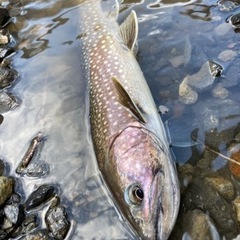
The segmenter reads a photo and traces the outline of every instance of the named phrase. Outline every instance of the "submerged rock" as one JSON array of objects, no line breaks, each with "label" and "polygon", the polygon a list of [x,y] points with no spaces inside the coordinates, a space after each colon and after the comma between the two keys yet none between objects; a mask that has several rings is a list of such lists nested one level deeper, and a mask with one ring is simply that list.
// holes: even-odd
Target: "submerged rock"
[{"label": "submerged rock", "polygon": [[236,52],[232,50],[225,50],[221,52],[218,57],[220,60],[225,62],[228,61],[233,61],[237,56],[238,55],[237,52]]},{"label": "submerged rock", "polygon": [[188,77],[186,77],[179,86],[179,99],[182,103],[187,104],[192,104],[196,102],[198,98],[198,93],[191,88],[188,84]]},{"label": "submerged rock", "polygon": [[20,238],[20,240],[53,240],[53,238],[52,238],[48,235],[46,230],[40,230],[42,231],[37,231],[29,234],[25,236]]},{"label": "submerged rock", "polygon": [[218,235],[217,232],[216,228],[213,223],[210,217],[202,211],[198,209],[192,211],[190,211],[185,215],[184,222],[184,226],[186,226],[186,227],[185,231],[188,233],[191,240],[206,240],[217,239],[212,237],[214,236],[212,235]]},{"label": "submerged rock", "polygon": [[204,179],[208,185],[209,184],[212,187],[222,196],[227,199],[231,200],[233,198],[235,191],[234,192],[234,187],[231,181],[227,179],[220,176],[214,176],[212,177],[205,177],[205,179]]},{"label": "submerged rock", "polygon": [[0,176],[0,206],[4,204],[6,200],[10,197],[13,191],[13,180],[10,178],[4,176]]},{"label": "submerged rock", "polygon": [[0,67],[0,89],[4,89],[4,88],[12,86],[13,82],[14,83],[18,76],[18,74],[16,70],[5,67]]},{"label": "submerged rock", "polygon": [[11,18],[7,9],[4,8],[0,8],[0,27],[4,27],[10,22]]},{"label": "submerged rock", "polygon": [[4,92],[0,92],[0,113],[9,112],[7,111],[13,110],[19,106],[19,101],[15,96],[10,93]]}]

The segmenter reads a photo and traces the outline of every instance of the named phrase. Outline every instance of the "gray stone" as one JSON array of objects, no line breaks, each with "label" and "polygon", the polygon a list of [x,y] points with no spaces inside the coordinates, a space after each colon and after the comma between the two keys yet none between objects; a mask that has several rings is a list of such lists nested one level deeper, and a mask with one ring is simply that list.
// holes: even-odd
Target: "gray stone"
[{"label": "gray stone", "polygon": [[231,25],[225,22],[219,25],[214,29],[214,33],[218,36],[223,36],[227,34],[231,29],[232,31],[232,29]]},{"label": "gray stone", "polygon": [[53,239],[49,236],[48,235],[46,231],[37,231],[20,238],[20,240],[51,240]]},{"label": "gray stone", "polygon": [[222,196],[227,199],[231,200],[233,198],[234,194],[234,187],[231,181],[227,179],[220,176],[216,176],[212,177],[205,177],[205,179],[204,179],[208,185],[209,184],[212,187]]},{"label": "gray stone", "polygon": [[11,94],[10,93],[2,92],[0,94],[0,113],[3,113],[14,109],[19,106],[18,100]]},{"label": "gray stone", "polygon": [[46,214],[46,222],[48,229],[51,233],[53,237],[60,240],[64,239],[67,234],[70,227],[70,224],[67,218],[65,208],[62,206],[55,206],[57,207],[49,208],[49,209]]},{"label": "gray stone", "polygon": [[221,61],[230,61],[234,60],[237,55],[237,52],[236,52],[232,50],[225,50],[221,52],[218,57]]},{"label": "gray stone", "polygon": [[6,200],[10,197],[13,191],[13,180],[10,178],[3,176],[1,176],[0,179],[0,206],[4,204]]}]

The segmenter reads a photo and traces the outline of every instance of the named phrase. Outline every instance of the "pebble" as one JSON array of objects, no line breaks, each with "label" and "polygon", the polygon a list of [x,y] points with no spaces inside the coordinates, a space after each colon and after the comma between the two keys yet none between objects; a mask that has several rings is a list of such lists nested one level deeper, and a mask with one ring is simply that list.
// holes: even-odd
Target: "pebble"
[{"label": "pebble", "polygon": [[5,29],[1,29],[0,32],[0,43],[1,45],[5,45],[9,43],[10,39],[9,32]]},{"label": "pebble", "polygon": [[68,232],[70,227],[70,224],[67,218],[66,212],[64,207],[62,206],[56,206],[54,207],[50,207],[46,214],[46,223],[50,232],[53,237],[60,240],[64,239]]},{"label": "pebble", "polygon": [[229,91],[225,88],[221,85],[223,84],[217,84],[216,88],[215,86],[212,92],[213,96],[217,98],[224,99],[228,97],[229,93]]},{"label": "pebble", "polygon": [[19,106],[19,101],[16,97],[9,93],[5,92],[0,92],[0,113],[9,112],[7,111],[13,110]]},{"label": "pebble", "polygon": [[16,70],[5,67],[0,67],[0,89],[4,89],[4,88],[12,86],[13,82],[14,83],[18,76],[18,74]]},{"label": "pebble", "polygon": [[179,86],[179,99],[182,103],[187,104],[192,104],[196,102],[198,98],[198,95],[196,91],[194,91],[190,86],[189,88],[188,81],[188,77],[189,76],[185,77],[181,84]]},{"label": "pebble", "polygon": [[[213,74],[212,68],[213,70],[213,66],[212,62],[207,61],[207,62],[203,64],[201,68],[197,73],[192,75],[188,77],[187,84],[190,86],[194,88],[194,90],[201,91],[205,90],[207,88],[212,85],[215,79],[214,72]],[[215,69],[214,67],[214,71],[215,73]]]},{"label": "pebble", "polygon": [[236,58],[237,54],[235,51],[231,50],[226,50],[222,51],[218,56],[218,60],[219,58],[220,60],[225,62],[228,61],[232,61]]},{"label": "pebble", "polygon": [[224,23],[221,24],[214,29],[214,33],[218,36],[221,36],[219,37],[226,35],[232,28],[230,24],[224,22]]},{"label": "pebble", "polygon": [[10,178],[4,176],[0,176],[0,206],[2,206],[5,202],[11,195],[13,191],[13,180]]},{"label": "pebble", "polygon": [[29,211],[45,203],[51,199],[49,198],[52,198],[54,194],[55,190],[53,186],[43,185],[39,187],[33,192],[32,192],[28,198],[25,203],[25,207],[27,211]]},{"label": "pebble", "polygon": [[227,199],[231,200],[233,198],[235,191],[234,192],[234,187],[231,181],[227,179],[220,176],[215,176],[217,177],[205,177],[205,179],[204,179],[208,185],[209,184],[212,187],[222,196]]}]

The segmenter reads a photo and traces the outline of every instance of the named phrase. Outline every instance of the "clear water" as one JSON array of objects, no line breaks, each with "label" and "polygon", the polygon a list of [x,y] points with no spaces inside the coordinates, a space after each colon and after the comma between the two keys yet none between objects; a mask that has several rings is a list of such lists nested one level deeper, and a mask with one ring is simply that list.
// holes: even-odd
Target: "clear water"
[{"label": "clear water", "polygon": [[[49,183],[56,184],[61,190],[61,202],[67,206],[72,225],[68,239],[134,239],[124,227],[110,199],[107,195],[99,177],[89,131],[87,89],[81,74],[81,65],[77,40],[78,32],[77,0],[68,1],[58,0],[26,0],[11,3],[5,2],[1,3],[11,9],[14,22],[9,26],[14,38],[15,46],[18,50],[12,58],[13,66],[20,74],[18,81],[10,90],[13,94],[21,99],[21,106],[15,110],[4,114],[4,121],[0,128],[0,155],[9,164],[10,175],[16,176],[15,171],[28,146],[30,140],[40,132],[47,137],[39,159],[46,162],[50,165],[50,173],[43,178],[22,177],[20,181],[27,197],[38,184]],[[230,27],[226,35],[218,35],[216,27],[224,23],[227,17],[238,10],[236,6],[232,11],[222,11],[215,1],[207,0],[199,1],[147,1],[143,2],[139,1],[124,1],[121,7],[120,21],[124,19],[132,8],[136,10],[139,20],[139,49],[138,60],[149,84],[157,105],[161,104],[167,106],[171,111],[163,118],[176,120],[176,125],[180,125],[183,118],[191,131],[198,127],[204,136],[215,131],[220,132],[227,129],[236,127],[240,119],[240,107],[238,55],[228,61],[222,61],[218,57],[221,52],[227,49],[239,53],[239,35]],[[199,93],[197,102],[191,105],[187,105],[179,101],[178,88],[185,76],[195,74],[207,59],[213,59],[224,67],[224,76],[218,79],[205,91]],[[220,82],[229,92],[227,99],[220,99],[213,96],[212,91]],[[180,163],[182,157],[176,148],[175,154]],[[196,52],[189,60],[189,48]],[[193,152],[190,151],[185,158],[189,158]],[[234,71],[230,70],[232,66],[236,66]],[[212,143],[212,138],[205,140]],[[216,168],[222,167],[221,163]]]}]

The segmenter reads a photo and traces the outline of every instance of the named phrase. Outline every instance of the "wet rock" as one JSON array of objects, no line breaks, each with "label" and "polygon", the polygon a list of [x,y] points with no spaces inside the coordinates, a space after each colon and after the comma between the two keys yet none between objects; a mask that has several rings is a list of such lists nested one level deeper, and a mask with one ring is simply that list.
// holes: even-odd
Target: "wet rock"
[{"label": "wet rock", "polygon": [[232,61],[236,58],[237,54],[235,51],[231,50],[226,50],[222,51],[218,56],[218,60],[219,58],[220,60],[225,62],[228,61]]},{"label": "wet rock", "polygon": [[191,211],[186,214],[184,220],[184,226],[186,226],[185,231],[188,233],[191,240],[210,240],[214,238],[212,238],[213,232],[212,234],[213,230],[214,229],[216,233],[216,229],[212,221],[209,216],[200,210],[196,209],[196,210]]},{"label": "wet rock", "polygon": [[178,172],[179,170],[179,181],[180,179],[182,189],[180,190],[184,191],[185,189],[189,184],[192,181],[193,177],[193,173],[194,169],[192,165],[187,163],[179,167]]},{"label": "wet rock", "polygon": [[196,102],[198,98],[198,96],[197,92],[192,89],[188,84],[188,75],[182,82],[179,86],[179,99],[182,103],[187,104],[192,104]]},{"label": "wet rock", "polygon": [[4,67],[0,67],[0,89],[5,89],[3,88],[9,87],[14,83],[18,76],[18,74],[16,70]]},{"label": "wet rock", "polygon": [[10,37],[9,32],[5,29],[1,29],[0,32],[0,45],[5,45],[9,43],[10,39]]},{"label": "wet rock", "polygon": [[235,207],[237,215],[237,219],[240,224],[240,196],[238,196],[233,202],[234,207]]},{"label": "wet rock", "polygon": [[28,234],[30,232],[34,229],[38,227],[38,223],[36,215],[30,215],[26,217],[22,223],[21,228],[22,226],[21,230],[21,234]]},{"label": "wet rock", "polygon": [[[213,66],[212,62],[208,61],[207,61],[196,74],[194,74],[188,77],[187,82],[187,84],[197,91],[202,91],[204,90],[213,84],[214,81],[216,76],[216,67],[213,67]],[[214,68],[214,72],[213,70]]]},{"label": "wet rock", "polygon": [[240,133],[239,133],[235,136],[234,140],[238,143],[240,143]]},{"label": "wet rock", "polygon": [[[231,204],[226,200],[219,195],[215,189],[209,187],[207,183],[201,178],[195,178],[190,184],[187,189],[184,193],[182,198],[182,202],[187,209],[192,210],[197,209],[201,209],[205,212],[208,212],[209,216],[213,219],[220,234],[224,233],[226,238],[226,239],[230,239],[236,235],[238,230],[237,229],[237,224],[235,216],[235,212]],[[232,229],[231,233],[228,229]]]},{"label": "wet rock", "polygon": [[223,69],[223,67],[219,64],[211,60],[210,60],[207,62],[209,66],[209,70],[213,78],[214,77],[220,77],[222,73]]},{"label": "wet rock", "polygon": [[223,84],[218,84],[213,90],[212,92],[213,96],[217,98],[224,99],[228,97],[229,93],[229,91],[225,88],[221,85]]},{"label": "wet rock", "polygon": [[234,192],[234,187],[231,181],[227,179],[220,176],[215,176],[217,177],[205,177],[204,181],[216,190],[220,195],[229,200],[231,200],[233,198],[235,191]]},{"label": "wet rock", "polygon": [[11,196],[13,189],[13,181],[12,179],[7,177],[1,176],[0,179],[0,206],[4,204],[7,199]]},{"label": "wet rock", "polygon": [[16,224],[18,219],[19,213],[19,207],[16,205],[6,205],[4,208],[4,212],[6,217],[11,223]]},{"label": "wet rock", "polygon": [[239,150],[235,152],[233,152],[230,156],[230,158],[236,161],[238,163],[230,162],[229,162],[228,166],[230,171],[234,177],[235,176],[238,179],[240,179],[240,152]]},{"label": "wet rock", "polygon": [[6,58],[7,57],[14,53],[14,50],[12,48],[2,47],[0,49],[0,62],[1,62],[0,66],[3,67],[8,67],[9,69],[11,62],[11,60]]},{"label": "wet rock", "polygon": [[14,96],[10,93],[2,92],[0,92],[0,113],[9,112],[7,111],[13,110],[19,106],[19,100]]},{"label": "wet rock", "polygon": [[218,2],[219,7],[220,5],[220,10],[223,11],[230,11],[234,9],[235,7],[236,9],[236,6],[234,2],[233,1],[221,0],[219,1]]},{"label": "wet rock", "polygon": [[49,173],[49,165],[47,163],[43,162],[36,162],[38,163],[33,163],[27,170],[27,175],[30,177],[35,177],[39,178],[44,176]]},{"label": "wet rock", "polygon": [[51,234],[54,238],[59,239],[59,240],[64,239],[68,232],[70,227],[70,224],[67,218],[66,212],[64,207],[62,206],[56,206],[52,208],[49,208],[48,212],[46,214],[46,222],[48,229],[51,233]]},{"label": "wet rock", "polygon": [[229,19],[229,21],[234,28],[240,28],[240,13],[239,13],[232,15]]},{"label": "wet rock", "polygon": [[11,18],[7,9],[4,8],[0,8],[0,27],[4,27],[10,22]]},{"label": "wet rock", "polygon": [[42,185],[33,192],[28,198],[25,203],[26,210],[29,211],[45,203],[51,199],[49,198],[52,198],[55,192],[55,188],[52,186],[46,185]]},{"label": "wet rock", "polygon": [[52,238],[48,235],[46,230],[41,230],[43,231],[37,231],[27,235],[19,239],[22,240],[53,240],[53,238]]},{"label": "wet rock", "polygon": [[16,173],[21,174],[25,172],[26,170],[26,169],[33,159],[38,156],[39,153],[44,142],[44,138],[42,137],[40,133],[32,139],[27,150],[18,166],[16,170]]},{"label": "wet rock", "polygon": [[221,24],[214,29],[214,31],[216,35],[221,37],[227,34],[229,34],[227,33],[231,30],[231,26],[227,23],[225,23],[225,22]]}]

